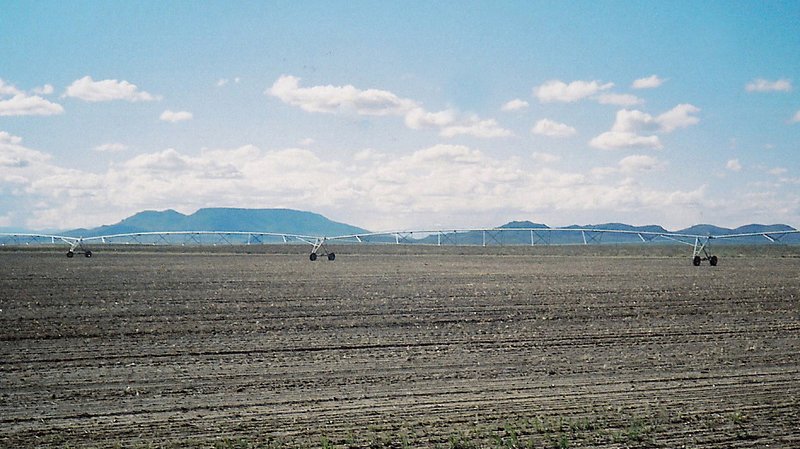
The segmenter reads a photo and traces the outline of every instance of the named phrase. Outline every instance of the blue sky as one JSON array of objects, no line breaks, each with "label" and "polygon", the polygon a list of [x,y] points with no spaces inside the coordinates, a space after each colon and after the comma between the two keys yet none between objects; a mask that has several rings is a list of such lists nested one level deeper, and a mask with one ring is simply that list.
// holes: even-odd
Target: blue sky
[{"label": "blue sky", "polygon": [[800,2],[374,2],[114,2],[0,1],[0,228],[59,229],[113,223],[140,210],[172,208],[188,214],[203,206],[284,207],[317,211],[332,218],[375,230],[441,226],[492,226],[523,219],[555,225],[604,223],[661,224],[673,230],[703,221],[729,227],[754,222],[800,224]]}]

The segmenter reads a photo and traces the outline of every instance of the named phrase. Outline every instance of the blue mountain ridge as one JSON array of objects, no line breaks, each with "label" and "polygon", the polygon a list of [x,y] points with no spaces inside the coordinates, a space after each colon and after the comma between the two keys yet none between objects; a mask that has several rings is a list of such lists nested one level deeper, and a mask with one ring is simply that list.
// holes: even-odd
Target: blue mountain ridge
[{"label": "blue mountain ridge", "polygon": [[268,232],[314,236],[355,234],[369,232],[364,229],[330,220],[320,214],[288,209],[204,208],[188,216],[173,210],[140,212],[115,224],[88,229],[77,229],[69,231],[64,235],[86,237],[119,234],[161,231],[241,231]]},{"label": "blue mountain ridge", "polygon": [[[188,215],[170,209],[162,211],[147,210],[135,214],[115,224],[86,229],[76,229],[59,233],[63,235],[79,237],[161,231],[240,231],[267,232],[316,236],[334,236],[367,233],[366,229],[343,223],[333,221],[317,213],[290,209],[204,208]],[[491,233],[487,236],[480,232],[465,232],[454,236],[450,233],[443,233],[445,243],[482,244],[485,240],[489,244],[530,244],[532,236],[536,243],[584,243],[581,233],[552,231],[537,233],[523,230],[515,231],[511,230],[500,233]],[[622,223],[605,223],[585,225],[572,225],[564,228],[598,229],[663,233],[670,232],[695,235],[716,235],[787,231],[795,229],[785,224],[764,225],[760,224],[749,224],[732,229],[706,224],[700,224],[676,231],[669,231],[658,225],[635,226]],[[629,243],[642,242],[637,234],[595,234],[588,237],[593,243]],[[498,227],[505,229],[548,229],[549,225],[528,221],[512,221]],[[730,243],[768,243],[767,239],[758,236],[731,240]],[[413,241],[420,243],[437,243],[442,237],[432,235]],[[791,235],[780,241],[786,243],[800,243],[800,235]],[[22,232],[16,229],[10,232]]]}]

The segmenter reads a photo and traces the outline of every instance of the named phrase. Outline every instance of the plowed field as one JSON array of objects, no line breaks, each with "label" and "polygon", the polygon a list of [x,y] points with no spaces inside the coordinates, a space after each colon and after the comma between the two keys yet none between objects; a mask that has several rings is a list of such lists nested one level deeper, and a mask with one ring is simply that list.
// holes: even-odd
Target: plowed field
[{"label": "plowed field", "polygon": [[440,251],[378,250],[338,248],[336,261],[309,262],[305,254],[189,253],[96,251],[93,258],[69,258],[52,251],[2,251],[0,260],[0,447],[492,447],[626,447],[701,448],[800,447],[800,259],[790,251],[730,250],[717,267],[691,266],[688,253],[617,247],[586,252],[577,249]]}]

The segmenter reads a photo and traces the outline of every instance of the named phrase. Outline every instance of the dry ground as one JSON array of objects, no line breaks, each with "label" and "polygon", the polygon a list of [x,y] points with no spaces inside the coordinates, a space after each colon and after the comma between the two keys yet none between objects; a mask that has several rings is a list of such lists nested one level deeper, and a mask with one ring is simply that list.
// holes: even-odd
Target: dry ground
[{"label": "dry ground", "polygon": [[652,447],[675,448],[800,447],[800,248],[721,248],[720,266],[692,267],[685,248],[624,247],[511,249],[337,248],[337,261],[309,262],[301,247],[248,252],[131,252],[96,249],[94,257],[68,259],[56,251],[0,251],[0,447],[539,447]]}]

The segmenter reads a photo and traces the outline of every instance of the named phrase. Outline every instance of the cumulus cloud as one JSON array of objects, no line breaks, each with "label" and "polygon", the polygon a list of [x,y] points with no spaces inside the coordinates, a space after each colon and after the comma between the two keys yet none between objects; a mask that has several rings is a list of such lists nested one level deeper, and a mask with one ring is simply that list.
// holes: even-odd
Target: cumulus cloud
[{"label": "cumulus cloud", "polygon": [[666,164],[660,160],[654,157],[646,155],[631,155],[620,160],[618,164],[622,172],[627,173],[646,172],[659,170],[664,168]]},{"label": "cumulus cloud", "polygon": [[0,100],[0,116],[22,116],[31,115],[44,116],[61,114],[65,111],[61,105],[51,102],[39,96],[28,96],[24,94],[20,95],[16,95],[9,99]]},{"label": "cumulus cloud", "polygon": [[4,183],[13,184],[24,184],[30,182],[32,177],[53,172],[46,167],[51,158],[48,154],[35,150],[27,148],[22,145],[22,138],[16,136],[4,131],[0,131],[0,168],[0,189]]},{"label": "cumulus cloud", "polygon": [[[0,182],[14,187],[27,198],[37,198],[36,205],[29,208],[31,219],[27,225],[35,227],[66,227],[89,226],[112,222],[139,210],[173,208],[184,211],[215,205],[246,207],[294,207],[329,214],[334,212],[354,223],[380,230],[382,224],[394,228],[420,224],[420,219],[429,224],[451,219],[462,225],[480,224],[475,220],[498,221],[510,213],[559,213],[581,211],[661,210],[684,207],[686,202],[702,199],[702,190],[675,191],[650,189],[613,178],[597,179],[576,172],[556,170],[545,164],[557,160],[557,156],[539,153],[527,162],[514,158],[496,157],[469,146],[440,144],[389,157],[375,149],[364,150],[342,161],[299,148],[264,151],[252,145],[229,149],[210,149],[191,154],[172,149],[136,155],[124,161],[113,163],[104,172],[95,173],[59,168],[45,154],[21,147],[21,139],[3,132],[0,137],[3,167],[0,171]],[[624,159],[615,169],[628,174],[657,168],[660,164],[653,158],[639,156]],[[86,211],[84,206],[88,202],[103,203],[107,208]],[[312,176],[308,173],[339,173],[336,177]]]},{"label": "cumulus cloud", "polygon": [[[589,144],[595,148],[606,149],[646,148],[659,149],[663,147],[658,136],[652,133],[669,133],[681,128],[687,127],[699,123],[699,118],[692,114],[698,113],[700,109],[690,104],[680,104],[672,109],[656,116],[637,110],[630,110],[624,109],[617,112],[615,122],[611,130],[592,139]],[[644,136],[640,134],[651,134]]]},{"label": "cumulus cloud", "polygon": [[541,164],[547,164],[557,162],[561,160],[560,156],[545,152],[535,152],[531,154],[531,158],[535,161]]},{"label": "cumulus cloud", "polygon": [[97,146],[93,148],[94,151],[111,153],[120,152],[124,151],[128,149],[127,145],[120,143],[106,143]]},{"label": "cumulus cloud", "polygon": [[409,110],[405,115],[404,119],[407,126],[412,129],[433,128],[443,128],[451,125],[456,122],[456,112],[452,110],[445,110],[434,113],[426,111],[426,110],[420,107],[416,107]]},{"label": "cumulus cloud", "polygon": [[699,123],[699,118],[693,115],[700,112],[700,109],[690,104],[680,104],[672,109],[656,117],[655,121],[660,127],[662,132],[671,132],[677,129],[694,125]]},{"label": "cumulus cloud", "polygon": [[538,98],[540,102],[544,103],[559,102],[575,102],[592,96],[601,91],[609,89],[613,87],[614,83],[608,83],[602,84],[598,81],[583,81],[579,80],[568,83],[558,80],[553,80],[546,82],[534,89],[534,96]]},{"label": "cumulus cloud", "polygon": [[788,173],[788,169],[787,169],[783,167],[776,167],[767,171],[767,174],[768,173],[775,176],[782,176]]},{"label": "cumulus cloud", "polygon": [[0,78],[0,96],[11,96],[23,94],[23,92],[14,86],[5,82],[4,80]]},{"label": "cumulus cloud", "polygon": [[502,106],[501,110],[506,111],[517,111],[525,109],[529,107],[529,102],[519,99],[514,99],[507,102]]},{"label": "cumulus cloud", "polygon": [[629,94],[625,94],[605,93],[597,96],[597,101],[601,104],[608,104],[620,106],[631,106],[643,103],[644,101],[634,95]]},{"label": "cumulus cloud", "polygon": [[169,122],[174,123],[191,120],[193,117],[193,113],[186,111],[177,111],[165,110],[159,117],[160,120]]},{"label": "cumulus cloud", "polygon": [[374,89],[361,90],[351,85],[339,86],[326,85],[324,86],[300,87],[300,78],[282,74],[265,93],[278,98],[285,103],[298,107],[309,112],[333,113],[338,112],[350,112],[362,115],[373,115],[377,116],[390,115],[401,115],[416,107],[416,103],[411,100],[401,98],[389,91]]},{"label": "cumulus cloud", "polygon": [[726,165],[726,169],[730,170],[731,171],[738,172],[742,170],[742,166],[739,160],[737,159],[732,159],[727,161]]},{"label": "cumulus cloud", "polygon": [[481,138],[487,138],[508,137],[513,135],[513,132],[500,126],[496,120],[492,119],[482,119],[473,116],[456,123],[442,127],[439,134],[444,137],[452,137],[460,135],[466,135]]},{"label": "cumulus cloud", "polygon": [[648,77],[638,79],[633,82],[631,87],[634,89],[648,89],[660,87],[664,82],[665,80],[661,78],[654,74]]},{"label": "cumulus cloud", "polygon": [[53,93],[54,92],[54,88],[53,86],[49,84],[45,84],[44,86],[37,87],[33,89],[33,93],[35,94],[42,95],[49,95]]},{"label": "cumulus cloud", "polygon": [[285,103],[299,107],[307,112],[326,113],[346,113],[370,116],[402,116],[407,127],[414,129],[437,128],[441,137],[453,137],[461,135],[467,135],[480,138],[504,137],[514,135],[511,131],[501,127],[495,119],[482,119],[476,116],[460,117],[457,111],[450,109],[437,112],[429,112],[413,100],[400,97],[389,91],[374,89],[361,90],[351,85],[339,86],[326,85],[322,86],[301,87],[299,78],[287,75],[280,76],[265,93],[278,98]]},{"label": "cumulus cloud", "polygon": [[[222,87],[228,85],[231,81],[230,79],[226,78],[221,78],[216,82],[216,86],[218,87]],[[236,77],[232,80],[235,84],[239,84],[241,80],[239,77]]]},{"label": "cumulus cloud", "polygon": [[788,79],[779,79],[774,81],[758,78],[748,83],[745,87],[746,91],[751,92],[788,92],[792,90],[792,82]]},{"label": "cumulus cloud", "polygon": [[538,121],[531,130],[532,133],[551,137],[568,137],[573,135],[576,133],[576,129],[568,125],[548,119],[543,119]]},{"label": "cumulus cloud", "polygon": [[111,79],[95,81],[89,75],[74,81],[67,89],[64,96],[75,98],[90,102],[99,102],[119,100],[123,100],[132,102],[145,101],[154,101],[160,98],[149,93],[141,90],[134,84],[127,81],[120,81],[115,79]]},{"label": "cumulus cloud", "polygon": [[[62,106],[47,100],[38,95],[31,95],[0,79],[0,116],[45,116],[61,114],[65,111]],[[34,93],[38,91],[38,89],[34,89]]]},{"label": "cumulus cloud", "polygon": [[609,150],[614,149],[642,149],[646,148],[655,149],[661,149],[663,147],[658,136],[653,135],[649,136],[641,136],[634,133],[628,132],[608,131],[597,136],[590,140],[590,145],[596,148]]}]

